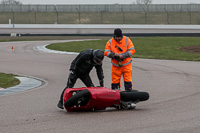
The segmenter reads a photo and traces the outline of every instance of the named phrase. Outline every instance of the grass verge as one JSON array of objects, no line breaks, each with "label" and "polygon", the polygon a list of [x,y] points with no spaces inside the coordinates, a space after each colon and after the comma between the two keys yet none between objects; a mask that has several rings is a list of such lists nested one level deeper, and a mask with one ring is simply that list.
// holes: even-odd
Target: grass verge
[{"label": "grass verge", "polygon": [[[195,53],[191,53],[180,50],[181,47],[190,46],[200,46],[200,38],[192,37],[151,37],[131,38],[133,37],[129,38],[132,40],[136,50],[136,53],[131,57],[138,58],[159,59],[177,60],[192,61],[200,61],[200,54]],[[64,51],[79,52],[86,49],[90,48],[95,49],[100,49],[104,50],[106,43],[109,39],[102,39],[102,40],[82,41],[76,42],[58,43],[52,44],[47,46],[47,48],[55,50]]]},{"label": "grass verge", "polygon": [[108,38],[109,40],[109,37],[93,36],[19,36],[15,37],[7,36],[0,36],[0,42],[5,42],[20,41],[37,41],[35,40],[39,41],[52,40],[71,40],[86,39],[103,39]]},{"label": "grass verge", "polygon": [[21,82],[16,78],[13,77],[17,75],[10,74],[0,73],[0,87],[4,88],[8,88],[19,84]]},{"label": "grass verge", "polygon": [[101,11],[95,12],[61,12],[55,13],[57,12],[34,12],[34,14],[31,10],[30,12],[15,12],[14,14],[11,12],[1,12],[0,15],[0,24],[7,24],[9,20],[13,18],[13,14],[14,16],[14,20],[15,24],[53,24],[56,22],[59,24],[199,24],[200,22],[200,17],[199,12],[195,12],[181,11],[175,12],[171,11],[167,12],[149,12],[151,11],[146,12],[142,11],[128,12],[125,11],[121,12],[104,11],[100,12]]}]

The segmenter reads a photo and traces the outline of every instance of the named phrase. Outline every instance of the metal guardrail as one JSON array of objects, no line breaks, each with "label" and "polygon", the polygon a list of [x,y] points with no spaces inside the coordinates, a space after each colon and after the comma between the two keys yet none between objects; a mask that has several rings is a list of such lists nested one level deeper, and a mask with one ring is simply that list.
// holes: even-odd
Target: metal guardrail
[{"label": "metal guardrail", "polygon": [[129,36],[139,37],[150,36],[183,36],[200,37],[200,25],[128,25],[120,24],[122,25],[98,24],[65,24],[67,25],[59,24],[15,24],[14,29],[11,24],[0,24],[0,36],[112,36],[113,34],[113,29],[117,28],[121,28],[123,30],[123,34]]}]

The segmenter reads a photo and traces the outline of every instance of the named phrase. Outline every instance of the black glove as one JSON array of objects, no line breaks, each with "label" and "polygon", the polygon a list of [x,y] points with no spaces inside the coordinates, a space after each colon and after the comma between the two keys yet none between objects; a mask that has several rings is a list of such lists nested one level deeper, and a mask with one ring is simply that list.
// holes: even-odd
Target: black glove
[{"label": "black glove", "polygon": [[104,87],[104,83],[103,80],[99,80],[100,86],[103,87]]},{"label": "black glove", "polygon": [[126,58],[131,57],[131,53],[129,51],[124,53],[123,54],[123,58]]},{"label": "black glove", "polygon": [[70,72],[68,72],[72,75],[75,74],[75,71],[70,69]]},{"label": "black glove", "polygon": [[111,52],[108,57],[110,58],[114,58],[115,54],[116,53]]}]

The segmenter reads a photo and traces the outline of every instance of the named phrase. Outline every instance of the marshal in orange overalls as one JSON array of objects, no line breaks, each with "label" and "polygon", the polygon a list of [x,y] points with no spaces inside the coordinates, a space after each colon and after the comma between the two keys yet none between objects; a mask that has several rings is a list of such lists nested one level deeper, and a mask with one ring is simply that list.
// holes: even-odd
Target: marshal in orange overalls
[{"label": "marshal in orange overalls", "polygon": [[[126,36],[122,36],[122,40],[117,42],[114,38],[110,39],[107,43],[105,49],[104,55],[110,58],[111,58],[112,68],[112,81],[111,88],[114,89],[120,89],[120,80],[123,74],[125,89],[125,90],[130,91],[132,90],[132,66],[131,62],[132,62],[131,56],[135,53],[135,49],[133,44],[131,40],[127,37]],[[122,58],[116,57],[115,54],[121,55],[124,57]]]}]

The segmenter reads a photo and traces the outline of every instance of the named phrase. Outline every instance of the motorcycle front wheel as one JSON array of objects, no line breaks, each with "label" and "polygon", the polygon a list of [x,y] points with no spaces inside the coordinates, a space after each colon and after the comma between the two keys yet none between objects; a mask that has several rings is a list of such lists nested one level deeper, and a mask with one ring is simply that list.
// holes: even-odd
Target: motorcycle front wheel
[{"label": "motorcycle front wheel", "polygon": [[125,102],[130,101],[134,102],[137,101],[137,102],[141,101],[145,101],[149,99],[149,93],[145,92],[133,91],[121,91],[120,94],[121,100]]}]

